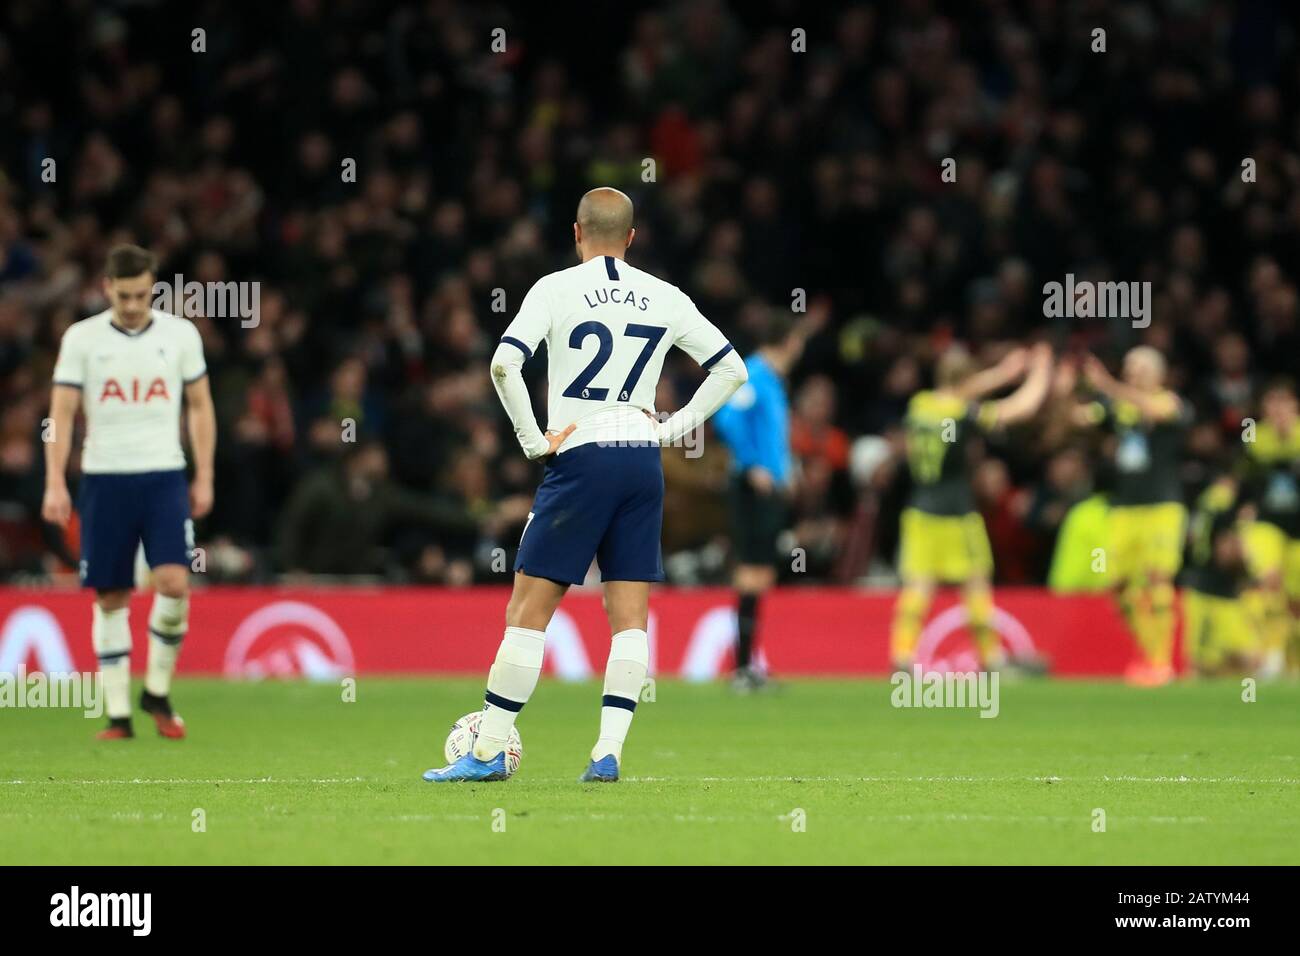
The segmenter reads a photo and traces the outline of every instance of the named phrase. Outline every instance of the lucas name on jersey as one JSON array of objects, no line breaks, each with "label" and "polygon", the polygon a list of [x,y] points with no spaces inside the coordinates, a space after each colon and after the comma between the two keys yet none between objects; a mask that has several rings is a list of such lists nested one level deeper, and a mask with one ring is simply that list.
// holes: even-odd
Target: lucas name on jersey
[{"label": "lucas name on jersey", "polygon": [[589,308],[593,309],[602,305],[613,304],[631,305],[643,312],[649,309],[650,300],[648,296],[642,295],[638,298],[635,290],[615,286],[605,289],[597,289],[584,294],[584,298]]}]

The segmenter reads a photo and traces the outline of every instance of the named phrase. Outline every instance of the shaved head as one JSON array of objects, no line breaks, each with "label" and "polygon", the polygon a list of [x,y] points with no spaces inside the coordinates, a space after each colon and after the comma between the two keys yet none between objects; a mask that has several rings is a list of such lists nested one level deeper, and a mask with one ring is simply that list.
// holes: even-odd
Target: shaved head
[{"label": "shaved head", "polygon": [[620,249],[627,244],[633,221],[633,204],[629,197],[621,191],[608,187],[600,187],[587,192],[581,199],[577,209],[576,221],[581,230],[582,242],[592,245],[617,245]]}]

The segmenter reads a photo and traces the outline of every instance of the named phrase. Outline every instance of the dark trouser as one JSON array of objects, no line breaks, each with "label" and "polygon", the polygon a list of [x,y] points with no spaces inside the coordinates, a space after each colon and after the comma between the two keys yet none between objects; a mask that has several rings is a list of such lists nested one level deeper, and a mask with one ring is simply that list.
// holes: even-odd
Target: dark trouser
[{"label": "dark trouser", "polygon": [[[786,523],[787,513],[785,499],[778,490],[766,495],[756,492],[743,475],[734,475],[732,480],[730,497],[733,551],[737,565],[771,567],[778,561],[777,540]],[[736,664],[737,669],[747,668],[752,664],[756,642],[756,628],[761,594],[742,592],[738,597]]]}]

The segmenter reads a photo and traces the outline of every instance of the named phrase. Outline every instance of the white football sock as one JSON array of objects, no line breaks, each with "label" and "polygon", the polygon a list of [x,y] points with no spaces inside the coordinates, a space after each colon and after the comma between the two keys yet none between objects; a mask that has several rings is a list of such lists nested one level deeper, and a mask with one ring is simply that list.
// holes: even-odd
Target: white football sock
[{"label": "white football sock", "polygon": [[621,762],[621,752],[630,727],[648,668],[648,636],[645,630],[629,629],[613,634],[604,685],[599,738],[590,756],[594,761],[611,754]]},{"label": "white football sock", "polygon": [[536,687],[542,668],[545,640],[545,632],[517,627],[507,627],[488,679],[486,699],[473,755],[480,760],[488,760],[504,750],[518,714]]},{"label": "white football sock", "polygon": [[107,715],[111,718],[127,718],[131,717],[130,694],[130,655],[132,643],[129,622],[129,608],[123,608],[111,611],[104,611],[96,601],[93,606],[92,643],[98,658]]},{"label": "white football sock", "polygon": [[155,593],[149,621],[149,648],[145,687],[149,694],[161,697],[168,696],[181,643],[187,631],[189,604],[187,594],[177,598]]}]

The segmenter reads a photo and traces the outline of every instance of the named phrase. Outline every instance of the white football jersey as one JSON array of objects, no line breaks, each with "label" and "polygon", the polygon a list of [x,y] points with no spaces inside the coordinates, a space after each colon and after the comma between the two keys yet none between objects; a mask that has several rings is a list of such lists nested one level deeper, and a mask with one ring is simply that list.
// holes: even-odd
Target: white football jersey
[{"label": "white football jersey", "polygon": [[549,388],[546,430],[561,431],[571,423],[578,427],[560,448],[560,453],[589,442],[656,441],[656,425],[644,413],[655,413],[654,398],[665,355],[674,344],[681,348],[706,369],[732,349],[724,334],[700,313],[689,297],[676,287],[615,257],[597,256],[580,265],[544,276],[533,285],[500,341],[518,347],[528,360],[543,339],[547,343]]},{"label": "white football jersey", "polygon": [[72,324],[64,334],[53,377],[55,384],[81,388],[86,430],[81,466],[84,473],[134,473],[182,469],[186,464],[180,440],[180,424],[184,386],[207,374],[200,334],[191,321],[153,309],[150,320],[139,332],[129,333],[113,322],[111,309]]}]

